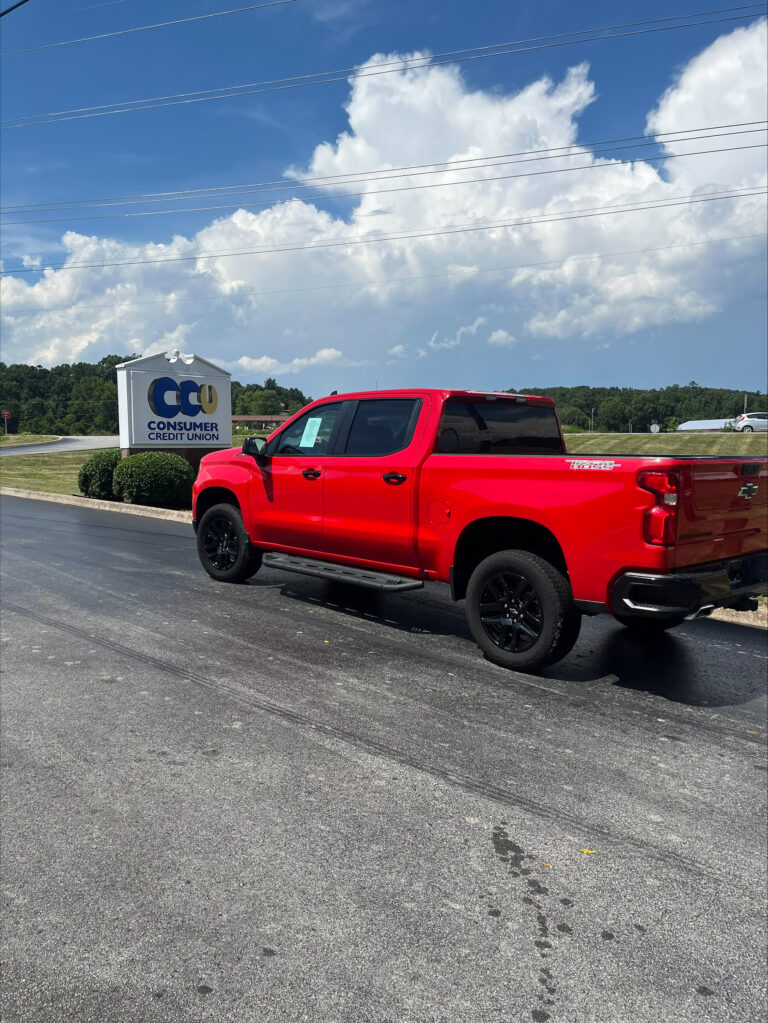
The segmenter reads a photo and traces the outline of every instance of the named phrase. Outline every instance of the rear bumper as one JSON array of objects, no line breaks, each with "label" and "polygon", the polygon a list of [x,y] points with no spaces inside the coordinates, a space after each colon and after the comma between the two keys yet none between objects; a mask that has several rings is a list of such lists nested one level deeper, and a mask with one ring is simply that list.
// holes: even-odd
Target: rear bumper
[{"label": "rear bumper", "polygon": [[609,608],[615,615],[662,618],[695,617],[699,612],[734,605],[743,599],[768,593],[768,551],[702,565],[686,571],[662,575],[640,572],[627,572],[618,577],[612,588]]}]

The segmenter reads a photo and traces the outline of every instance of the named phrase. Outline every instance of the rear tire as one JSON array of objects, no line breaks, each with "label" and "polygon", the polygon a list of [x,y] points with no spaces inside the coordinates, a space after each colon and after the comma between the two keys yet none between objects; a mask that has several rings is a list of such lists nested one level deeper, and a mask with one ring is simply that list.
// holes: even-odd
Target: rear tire
[{"label": "rear tire", "polygon": [[741,432],[746,433],[752,433],[753,431],[753,427],[748,425],[743,427]]},{"label": "rear tire", "polygon": [[251,546],[239,509],[229,504],[218,504],[207,510],[201,518],[197,533],[197,549],[202,564],[208,574],[217,581],[236,583],[244,581],[254,575],[261,566],[262,552]]},{"label": "rear tire", "polygon": [[466,598],[466,614],[472,637],[490,661],[506,668],[524,671],[543,667],[562,659],[574,646],[580,632],[581,616],[574,606],[569,582],[553,565],[534,554],[517,550],[506,550],[489,556],[476,567],[469,580]]},{"label": "rear tire", "polygon": [[686,620],[682,615],[672,618],[660,619],[615,615],[616,620],[637,636],[654,636],[680,625]]}]

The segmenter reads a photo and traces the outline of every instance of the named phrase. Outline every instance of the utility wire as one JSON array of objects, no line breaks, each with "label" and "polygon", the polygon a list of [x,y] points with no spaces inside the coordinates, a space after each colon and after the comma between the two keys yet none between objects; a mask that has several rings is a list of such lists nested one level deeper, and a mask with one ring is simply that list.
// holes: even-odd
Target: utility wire
[{"label": "utility wire", "polygon": [[30,53],[53,48],[114,37],[123,35],[220,17],[243,12],[294,3],[296,0],[270,0],[270,2],[262,3],[234,9],[154,24],[140,26],[102,34],[51,43],[14,51],[10,51],[0,54],[0,58]]},{"label": "utility wire", "polygon": [[[614,168],[639,162],[635,160],[629,159],[610,162],[584,164],[573,167],[555,168],[528,172],[470,179],[452,182],[435,182],[419,185],[400,186],[390,189],[372,189],[365,192],[345,192],[336,196],[318,195],[286,200],[285,204],[293,202],[327,201],[331,198],[345,198],[416,191],[453,186],[492,182],[547,175]],[[643,163],[649,163],[702,155],[707,155],[761,148],[767,148],[767,143],[740,146],[735,146],[709,150],[697,151],[646,158]],[[274,207],[274,199],[265,202],[239,204],[237,208]],[[217,207],[197,208],[192,213]],[[38,219],[35,223],[57,222]],[[81,219],[110,219],[99,217],[89,217]],[[25,223],[20,221],[12,221],[7,225]],[[151,215],[137,213],[130,216]],[[28,272],[22,268],[16,272]]]},{"label": "utility wire", "polygon": [[[180,299],[185,303],[192,303],[212,301],[230,301],[239,296],[264,297],[341,289],[363,289],[383,285],[450,278],[472,277],[484,273],[494,273],[560,266],[573,262],[620,258],[633,255],[639,255],[761,238],[766,238],[763,232],[652,247],[622,251],[571,255],[562,259],[488,267],[475,267],[465,270],[444,271],[440,273],[319,285],[299,288],[265,290],[243,289],[231,295],[200,296]],[[117,300],[110,305],[86,305],[73,308],[72,304],[56,307],[18,307],[9,316],[23,313],[38,314],[61,311],[74,312],[89,310],[110,310],[168,304],[169,298],[139,302]]]},{"label": "utility wire", "polygon": [[[583,155],[583,151],[602,152],[641,147],[641,140],[652,140],[649,145],[667,146],[674,142],[695,141],[721,135],[701,135],[705,131],[719,132],[723,129],[752,129],[748,130],[722,131],[723,135],[751,134],[767,129],[751,127],[755,125],[767,125],[768,121],[754,121],[677,130],[670,132],[575,144],[547,149],[520,151],[434,163],[358,171],[344,174],[278,180],[223,186],[209,186],[205,188],[75,200],[54,200],[33,204],[0,207],[0,217],[25,213],[61,212],[67,209],[99,208],[212,198],[222,198],[255,192],[324,186],[330,189],[348,184],[405,177],[415,177],[425,174],[450,173],[466,170],[477,170],[500,165],[497,161],[506,162],[513,157],[562,158],[572,155]],[[614,146],[614,143],[633,143],[638,145]],[[611,147],[599,151],[596,147]]]},{"label": "utility wire", "polygon": [[[658,197],[660,198],[630,201],[581,209],[573,209],[566,211],[559,211],[559,215],[565,218],[575,214],[588,213],[599,214],[606,213],[635,212],[634,207],[640,207],[644,210],[657,208],[655,204],[684,204],[689,201],[696,202],[708,197],[725,199],[746,197],[765,194],[765,190],[761,189],[755,185],[741,188],[736,187],[703,193]],[[509,226],[506,221],[485,221],[476,219],[463,223],[427,228],[431,233],[458,228],[481,229],[492,229]],[[370,231],[367,235],[348,236],[348,241],[354,242],[358,240],[385,240],[385,236]],[[291,222],[290,227],[312,225],[313,220]],[[548,217],[556,215],[544,212],[540,214],[528,213],[524,217],[544,216]],[[286,244],[294,240],[290,238],[284,238],[282,243]],[[265,246],[264,251],[271,251],[270,246]],[[414,231],[423,231],[423,229],[414,229]]]},{"label": "utility wire", "polygon": [[[752,10],[744,18],[758,17],[757,9],[766,8],[766,0],[760,0],[756,3],[730,8],[699,12],[667,18],[599,27],[519,40],[502,42],[408,58],[401,58],[377,64],[376,68],[392,68],[396,71],[402,69],[402,65],[418,61],[430,61],[439,58],[478,53],[503,47],[559,40],[594,32],[603,32],[661,24],[668,22],[739,11]],[[199,91],[189,92],[123,102],[128,103],[147,103],[163,100],[200,96],[208,94],[265,85],[277,85],[332,75],[345,75],[361,71],[360,65],[324,72],[311,73],[293,77]],[[104,109],[121,104],[112,103],[99,106],[60,111],[54,113],[77,113]],[[6,120],[19,120],[24,118],[18,117]]]},{"label": "utility wire", "polygon": [[[154,109],[293,89],[344,81],[351,75],[356,79],[474,60],[609,39],[620,38],[728,22],[752,19],[767,8],[765,2],[747,5],[753,12],[748,14],[733,14],[723,18],[670,25],[661,23],[686,17],[702,17],[718,11],[629,24],[657,26],[624,32],[611,31],[629,26],[611,26],[537,38],[552,41],[534,45],[521,45],[536,42],[536,39],[486,45],[473,48],[383,62],[370,68],[366,65],[293,77],[142,99],[122,101],[90,107],[76,108],[36,115],[22,115],[0,122],[2,130],[104,116],[137,110]],[[570,36],[600,31],[608,34],[588,36],[582,39],[563,39],[563,35]],[[493,53],[480,53],[490,49],[495,49]],[[746,10],[741,7],[723,10]]]},{"label": "utility wire", "polygon": [[[752,188],[732,188],[715,191],[685,195],[666,196],[658,199],[630,201],[608,205],[563,211],[558,216],[563,219],[575,218],[576,214],[591,214],[595,215],[652,210],[672,204],[683,205],[689,201],[701,201],[707,198],[737,199],[761,195],[767,190]],[[511,226],[505,221],[474,221],[444,226],[439,228],[431,227],[427,231],[438,234],[444,231],[456,231],[461,228],[473,230],[492,230]],[[546,223],[557,222],[556,215],[547,213],[538,214],[530,213],[523,216],[525,223]],[[380,235],[372,236],[350,236],[347,240],[351,243],[361,240],[389,240]],[[249,250],[248,254],[270,253],[271,249],[266,245],[259,250]],[[238,252],[217,252],[209,254],[213,257],[238,255]],[[41,272],[43,267],[30,267],[29,272]],[[537,216],[547,218],[540,221],[532,220]],[[310,224],[310,221],[296,222],[295,227],[300,223]],[[293,239],[283,239],[285,244]],[[404,235],[400,240],[408,240]],[[424,236],[420,232],[416,237]]]},{"label": "utility wire", "polygon": [[18,0],[18,2],[14,4],[10,7],[0,12],[0,17],[3,17],[28,2],[28,0]]},{"label": "utility wire", "polygon": [[[643,212],[649,210],[683,206],[731,198],[746,198],[766,194],[766,189],[730,196],[704,197],[682,201],[666,201],[646,206],[633,208],[604,210],[600,212],[590,212],[549,215],[538,218],[527,218],[481,226],[452,227],[388,235],[361,236],[320,243],[276,246],[245,250],[226,250],[208,253],[199,253],[188,256],[164,257],[96,263],[74,263],[45,267],[54,270],[96,269],[127,266],[187,262],[192,262],[203,259],[226,258],[249,255],[261,255],[300,251],[314,251],[363,244],[378,244],[382,242],[403,241],[517,227],[527,227],[583,219],[612,214]],[[24,267],[0,272],[2,276],[42,272],[40,267]]]},{"label": "utility wire", "polygon": [[[466,184],[497,181],[512,178],[530,176],[523,174],[496,176],[433,182],[425,185],[410,185],[392,189],[369,189],[364,192],[282,198],[258,202],[239,202],[235,204],[221,204],[196,207],[73,216],[58,218],[37,218],[30,220],[5,220],[1,226],[58,223],[66,223],[123,218],[132,218],[267,207],[272,207],[276,204],[286,205],[292,202],[329,202],[341,197],[361,197],[386,193],[455,186]],[[554,159],[563,159],[562,155],[523,160],[504,160],[461,170],[480,170],[500,166],[531,163]],[[640,161],[633,159],[603,164],[593,164],[559,168],[537,173],[553,173],[607,166],[617,166]],[[716,138],[760,132],[767,129],[752,129],[748,131],[727,132],[718,134],[701,135],[690,139],[673,139],[672,142]],[[683,156],[750,148],[755,146],[744,146],[686,154],[670,154],[641,161],[674,159]],[[632,149],[655,145],[655,143],[639,143],[634,145],[592,150],[590,155],[597,156],[626,149]],[[409,178],[417,175],[399,174],[383,179]],[[279,189],[264,189],[259,194],[269,191],[284,191],[291,186],[286,185]],[[353,184],[378,180],[376,177],[349,182]],[[434,171],[423,171],[418,174],[441,173]],[[310,187],[303,185],[296,187]]]}]

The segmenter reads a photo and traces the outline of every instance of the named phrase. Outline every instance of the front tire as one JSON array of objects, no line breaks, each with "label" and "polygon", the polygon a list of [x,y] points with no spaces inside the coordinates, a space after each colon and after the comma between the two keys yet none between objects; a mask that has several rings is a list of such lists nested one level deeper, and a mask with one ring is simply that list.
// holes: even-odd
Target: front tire
[{"label": "front tire", "polygon": [[581,616],[574,606],[570,585],[566,579],[553,565],[536,555],[524,551],[506,550],[489,556],[476,567],[469,581],[466,598],[466,611],[469,628],[473,638],[489,660],[505,668],[520,670],[530,670],[546,666],[563,658],[574,646],[580,630]]},{"label": "front tire", "polygon": [[197,547],[200,560],[207,573],[217,581],[236,583],[244,581],[256,573],[260,567],[262,558],[261,552],[251,546],[239,509],[229,504],[219,504],[208,509],[201,518],[197,533]]}]

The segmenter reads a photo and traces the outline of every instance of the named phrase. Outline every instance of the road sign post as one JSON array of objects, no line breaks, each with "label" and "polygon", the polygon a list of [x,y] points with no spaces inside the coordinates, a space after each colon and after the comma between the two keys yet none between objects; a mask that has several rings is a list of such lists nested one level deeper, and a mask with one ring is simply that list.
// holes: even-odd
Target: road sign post
[{"label": "road sign post", "polygon": [[2,417],[4,421],[5,433],[6,437],[8,434],[8,421],[11,416],[11,412],[7,410],[2,410]]}]

